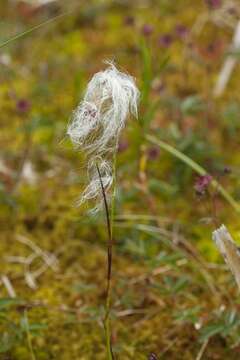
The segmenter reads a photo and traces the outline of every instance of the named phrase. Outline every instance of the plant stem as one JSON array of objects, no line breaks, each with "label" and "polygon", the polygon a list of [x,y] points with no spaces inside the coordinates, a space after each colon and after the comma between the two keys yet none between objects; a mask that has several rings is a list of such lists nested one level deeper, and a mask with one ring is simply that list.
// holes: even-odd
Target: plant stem
[{"label": "plant stem", "polygon": [[19,39],[24,37],[36,30],[37,30],[42,27],[69,14],[71,12],[66,12],[61,14],[60,14],[49,19],[43,22],[28,29],[13,36],[6,40],[1,43],[0,44],[0,49]]},{"label": "plant stem", "polygon": [[105,191],[100,171],[98,164],[96,164],[98,174],[100,182],[104,205],[106,217],[107,228],[108,234],[107,257],[107,279],[106,302],[106,312],[104,320],[104,324],[106,335],[107,357],[108,360],[114,360],[114,357],[112,349],[111,340],[110,315],[111,305],[111,289],[112,267],[112,258],[113,236],[113,222],[114,218],[115,188],[115,172],[116,156],[114,153],[114,163],[113,186],[113,190],[111,212],[109,210]]},{"label": "plant stem", "polygon": [[29,327],[29,323],[27,314],[27,310],[25,310],[24,313],[25,329],[27,337],[27,341],[31,356],[31,358],[32,360],[36,360],[36,359],[33,349],[31,336]]},{"label": "plant stem", "polygon": [[[172,155],[179,159],[190,167],[200,175],[203,176],[207,174],[207,171],[193,160],[186,155],[175,148],[174,147],[155,137],[150,135],[146,135],[146,139],[150,142],[156,145],[170,153]],[[232,207],[239,213],[240,211],[240,206],[234,199],[223,187],[215,178],[211,182],[212,186],[216,188],[219,192]]]}]

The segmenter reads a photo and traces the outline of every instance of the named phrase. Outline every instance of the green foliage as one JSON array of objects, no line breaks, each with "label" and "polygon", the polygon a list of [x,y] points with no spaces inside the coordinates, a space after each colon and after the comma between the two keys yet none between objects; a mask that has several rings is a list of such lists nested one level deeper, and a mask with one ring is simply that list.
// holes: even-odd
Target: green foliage
[{"label": "green foliage", "polygon": [[205,109],[205,107],[199,95],[192,95],[183,100],[180,105],[180,108],[184,116],[185,115],[192,115],[196,114]]},{"label": "green foliage", "polygon": [[[32,336],[36,337],[41,335],[42,331],[48,328],[46,324],[34,322],[29,324],[24,311],[22,309],[27,306],[25,301],[15,298],[0,298],[0,327],[1,331],[0,348],[0,354],[9,354],[10,351],[12,351],[25,344],[26,336]],[[13,313],[17,311],[19,312],[18,320],[12,318]]]},{"label": "green foliage", "polygon": [[203,341],[207,340],[212,337],[218,335],[224,338],[232,338],[235,342],[239,343],[239,339],[237,335],[235,335],[239,332],[240,326],[240,319],[239,315],[236,310],[237,309],[234,309],[230,310],[224,311],[220,314],[214,314],[217,315],[217,319],[214,320],[210,323],[203,327],[200,338],[202,342]]},{"label": "green foliage", "polygon": [[[119,67],[135,77],[141,91],[138,121],[129,119],[122,136],[117,159],[116,217],[114,227],[112,302],[111,315],[114,351],[120,360],[147,360],[152,352],[160,359],[198,359],[202,343],[206,345],[202,359],[238,359],[239,325],[237,291],[231,274],[222,263],[211,240],[211,231],[222,222],[231,228],[234,237],[239,238],[239,213],[240,186],[239,175],[239,70],[236,66],[222,97],[214,99],[212,90],[226,56],[230,54],[239,57],[238,51],[225,54],[232,39],[231,29],[220,28],[211,20],[200,30],[194,21],[216,14],[207,8],[204,1],[183,0],[176,2],[165,0],[139,2],[129,1],[119,2],[91,0],[79,6],[76,0],[66,2],[56,2],[39,8],[8,1],[1,1],[0,88],[1,114],[0,199],[1,237],[0,241],[1,275],[7,274],[18,297],[10,299],[4,284],[0,282],[0,359],[20,360],[79,359],[106,360],[103,324],[105,312],[103,307],[106,290],[106,234],[104,214],[91,215],[86,207],[75,207],[87,177],[84,155],[74,151],[65,135],[68,119],[84,92],[88,79],[97,71],[104,67],[102,60],[114,59]],[[30,289],[26,282],[27,265],[15,263],[14,259],[29,259],[32,251],[18,241],[19,235],[23,235],[49,254],[55,253],[60,263],[56,272],[49,267],[43,271],[37,280],[37,289]],[[215,177],[204,196],[197,195],[194,187],[197,177],[208,173]],[[42,262],[36,258],[30,266],[34,272]],[[143,31],[145,25],[151,25],[149,34]],[[21,106],[21,100],[27,101],[28,107]]]},{"label": "green foliage", "polygon": [[184,309],[175,313],[175,318],[177,323],[186,324],[190,323],[194,325],[195,324],[198,322],[200,316],[201,308],[200,306],[194,306],[196,307],[185,309]]}]

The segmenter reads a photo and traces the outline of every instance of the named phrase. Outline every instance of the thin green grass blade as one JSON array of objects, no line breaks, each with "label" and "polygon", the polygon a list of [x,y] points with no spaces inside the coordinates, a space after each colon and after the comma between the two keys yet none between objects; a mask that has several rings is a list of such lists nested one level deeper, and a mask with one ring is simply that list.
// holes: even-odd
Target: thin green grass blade
[{"label": "thin green grass blade", "polygon": [[0,44],[0,49],[19,39],[24,37],[44,26],[53,22],[69,14],[70,14],[70,12],[67,12],[63,13],[45,21],[24,31],[17,34],[11,37],[5,41]]},{"label": "thin green grass blade", "polygon": [[[194,170],[197,173],[202,176],[207,174],[207,171],[193,160],[183,153],[178,150],[172,146],[157,138],[151,135],[146,135],[146,139],[150,142],[158,146],[166,151],[175,157],[179,159]],[[240,212],[240,206],[235,200],[222,186],[218,181],[214,179],[211,183],[213,187],[215,187],[227,202],[238,212]]]}]

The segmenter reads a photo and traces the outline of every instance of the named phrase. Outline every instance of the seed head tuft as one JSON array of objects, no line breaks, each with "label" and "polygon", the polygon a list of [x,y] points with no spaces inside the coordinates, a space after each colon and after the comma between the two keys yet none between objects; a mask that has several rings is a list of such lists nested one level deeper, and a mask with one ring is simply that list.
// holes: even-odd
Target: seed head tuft
[{"label": "seed head tuft", "polygon": [[107,62],[108,66],[106,70],[96,73],[88,84],[84,97],[74,112],[70,123],[66,131],[74,145],[86,155],[88,164],[89,183],[84,191],[80,200],[80,203],[97,197],[100,189],[100,183],[97,178],[96,162],[98,163],[104,187],[107,191],[111,186],[112,182],[112,178],[111,157],[117,149],[120,133],[124,126],[127,118],[131,114],[137,118],[137,108],[139,97],[139,92],[132,77],[118,70],[113,63]]}]

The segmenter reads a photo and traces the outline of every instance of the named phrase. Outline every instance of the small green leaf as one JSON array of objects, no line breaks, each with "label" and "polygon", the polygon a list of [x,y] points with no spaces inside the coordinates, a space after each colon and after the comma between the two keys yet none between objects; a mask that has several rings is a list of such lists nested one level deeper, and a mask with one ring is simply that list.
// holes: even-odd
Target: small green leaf
[{"label": "small green leaf", "polygon": [[194,95],[186,98],[181,104],[181,111],[186,115],[191,115],[199,112],[203,110],[204,109],[204,105],[200,97],[196,95]]},{"label": "small green leaf", "polygon": [[23,300],[16,298],[1,298],[0,301],[0,311],[3,310],[7,309],[12,306],[21,305],[24,303]]}]

